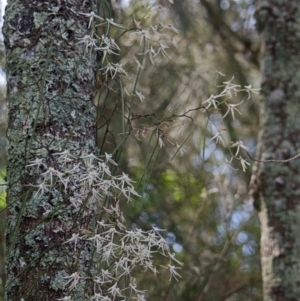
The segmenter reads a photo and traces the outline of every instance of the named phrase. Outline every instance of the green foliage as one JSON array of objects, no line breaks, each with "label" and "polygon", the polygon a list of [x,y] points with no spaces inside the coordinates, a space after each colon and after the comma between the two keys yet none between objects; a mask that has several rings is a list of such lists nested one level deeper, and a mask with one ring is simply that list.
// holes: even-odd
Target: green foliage
[{"label": "green foliage", "polygon": [[[155,226],[166,230],[162,232],[170,247],[172,252],[176,253],[176,257],[184,263],[180,271],[182,278],[178,282],[169,280],[168,275],[162,275],[154,278],[147,272],[137,278],[143,288],[149,290],[149,300],[156,300],[164,296],[164,300],[194,300],[201,296],[200,292],[205,288],[208,290],[204,300],[218,300],[230,295],[237,295],[240,300],[260,300],[260,272],[258,248],[256,241],[258,235],[259,227],[257,220],[251,213],[251,208],[239,205],[233,210],[232,215],[245,215],[245,211],[249,212],[248,221],[243,222],[239,225],[234,225],[235,219],[229,217],[227,223],[221,211],[222,204],[218,200],[221,192],[216,189],[207,189],[204,174],[199,170],[191,168],[189,175],[171,166],[166,170],[158,174],[155,169],[144,193],[148,197],[144,197],[142,203],[138,203],[131,209],[126,211],[129,223],[145,229]],[[132,169],[131,174],[136,171],[136,178],[140,177],[139,169]],[[245,242],[244,235],[248,236]]]}]

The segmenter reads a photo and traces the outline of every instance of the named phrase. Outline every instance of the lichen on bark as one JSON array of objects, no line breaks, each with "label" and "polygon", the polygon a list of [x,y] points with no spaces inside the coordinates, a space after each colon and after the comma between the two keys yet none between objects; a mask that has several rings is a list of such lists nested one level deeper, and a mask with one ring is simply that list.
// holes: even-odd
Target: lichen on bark
[{"label": "lichen on bark", "polygon": [[[7,200],[8,207],[7,222],[7,271],[6,300],[54,300],[64,297],[66,290],[62,285],[63,277],[71,273],[76,265],[69,244],[62,244],[70,237],[70,231],[80,227],[79,220],[69,207],[68,196],[72,195],[73,188],[69,186],[62,188],[60,183],[54,183],[47,193],[41,196],[37,195],[35,186],[41,183],[41,174],[46,172],[48,167],[58,168],[59,164],[54,154],[68,149],[75,159],[83,153],[96,153],[95,136],[94,78],[95,56],[87,51],[84,44],[78,42],[88,33],[89,18],[81,13],[90,13],[92,4],[88,1],[75,0],[27,1],[10,0],[6,9],[4,32],[7,53],[8,99],[9,118],[7,135],[9,140],[7,178],[8,189]],[[42,158],[47,164],[47,169],[43,166],[34,169],[26,167],[36,158]],[[77,287],[73,300],[84,300],[83,283]]]},{"label": "lichen on bark", "polygon": [[[300,142],[299,138],[300,126],[299,116],[300,112],[300,58],[298,46],[300,42],[300,2],[283,0],[258,1],[256,15],[259,29],[262,35],[263,53],[262,62],[263,74],[262,93],[265,97],[264,106],[264,114],[263,133],[261,137],[262,153],[261,160],[275,159],[280,160],[288,159],[300,152]],[[260,163],[253,177],[252,182],[256,188],[254,194],[256,199],[260,204],[260,217],[262,230],[261,243],[261,259],[263,275],[264,301],[294,301],[299,300],[300,292],[300,238],[299,234],[300,226],[300,160],[295,160],[287,163],[275,163],[270,162]]]}]

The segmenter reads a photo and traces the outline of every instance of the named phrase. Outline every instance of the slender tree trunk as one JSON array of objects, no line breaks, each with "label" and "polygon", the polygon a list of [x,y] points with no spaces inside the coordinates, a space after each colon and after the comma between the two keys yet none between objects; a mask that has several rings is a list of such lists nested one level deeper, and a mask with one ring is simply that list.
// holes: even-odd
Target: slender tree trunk
[{"label": "slender tree trunk", "polygon": [[[22,1],[10,0],[6,10],[4,34],[6,40],[7,58],[9,120],[7,133],[9,142],[7,176],[8,186],[7,197],[8,207],[7,230],[7,276],[6,301],[35,300],[56,300],[68,295],[64,284],[67,280],[66,276],[76,271],[76,263],[73,256],[74,248],[64,242],[70,238],[71,234],[80,228],[84,222],[78,219],[70,205],[70,198],[74,191],[73,184],[59,181],[58,176],[64,163],[57,153],[68,150],[73,157],[74,167],[82,154],[95,152],[95,111],[93,103],[94,59],[82,41],[88,31],[89,17],[85,16],[92,10],[89,1],[76,0]],[[72,293],[74,300],[84,300],[83,288],[79,285]],[[31,162],[42,158],[41,164]],[[48,181],[43,183],[46,176]]]},{"label": "slender tree trunk", "polygon": [[[282,160],[287,159],[299,153],[300,145],[300,56],[299,52],[300,38],[300,2],[287,0],[258,1],[257,10],[257,15],[258,28],[262,35],[263,53],[262,62],[263,74],[262,93],[264,97],[264,112],[263,133],[261,137],[261,160]],[[286,163],[272,162],[259,163],[258,168],[254,173],[252,180],[252,185],[255,201],[258,206],[262,229],[261,242],[261,259],[263,275],[264,301],[295,301],[300,299],[300,159]]]}]

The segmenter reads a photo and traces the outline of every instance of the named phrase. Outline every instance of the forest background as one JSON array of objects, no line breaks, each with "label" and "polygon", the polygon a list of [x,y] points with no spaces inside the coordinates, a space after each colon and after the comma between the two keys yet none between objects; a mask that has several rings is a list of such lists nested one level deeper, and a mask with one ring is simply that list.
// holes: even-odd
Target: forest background
[{"label": "forest background", "polygon": [[[246,87],[259,87],[261,78],[259,61],[260,41],[255,28],[255,8],[253,0],[233,0],[143,1],[133,0],[127,3],[120,1],[112,1],[112,14],[115,22],[127,28],[148,28],[149,32],[162,34],[162,40],[146,53],[136,38],[130,32],[122,36],[116,27],[111,34],[120,46],[119,56],[111,55],[111,62],[121,63],[130,80],[124,91],[129,90],[136,75],[136,61],[143,57],[142,67],[140,74],[133,103],[134,118],[131,123],[130,135],[121,150],[115,150],[121,139],[122,125],[115,95],[108,90],[102,101],[98,135],[98,144],[104,153],[115,153],[120,169],[136,181],[136,189],[142,197],[122,206],[128,227],[147,229],[153,226],[165,230],[162,234],[172,251],[183,264],[180,270],[181,279],[169,281],[169,275],[162,270],[156,277],[146,272],[138,275],[137,280],[142,288],[147,290],[147,300],[262,300],[261,275],[259,252],[259,222],[248,194],[252,162],[245,151],[255,154],[259,129],[259,97]],[[1,102],[1,130],[0,145],[1,182],[5,183],[6,150],[5,127],[6,117],[5,94]],[[4,225],[5,211],[1,217],[0,276],[3,284],[5,280],[4,269]],[[1,185],[0,206],[5,208],[5,186]],[[221,95],[215,107],[209,100],[211,95]],[[5,69],[3,39],[1,49],[1,67]],[[230,100],[223,90],[234,85],[234,89],[230,90]]]}]

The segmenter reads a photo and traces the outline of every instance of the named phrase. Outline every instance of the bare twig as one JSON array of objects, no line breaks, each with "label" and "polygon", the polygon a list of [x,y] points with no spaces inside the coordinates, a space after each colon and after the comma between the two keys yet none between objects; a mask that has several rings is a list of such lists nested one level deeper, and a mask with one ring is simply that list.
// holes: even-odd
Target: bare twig
[{"label": "bare twig", "polygon": [[260,160],[254,159],[247,151],[247,154],[251,160],[258,162],[262,162],[264,163],[268,162],[281,163],[287,163],[299,158],[300,157],[300,153],[291,158],[284,160],[268,159],[270,160]]}]

